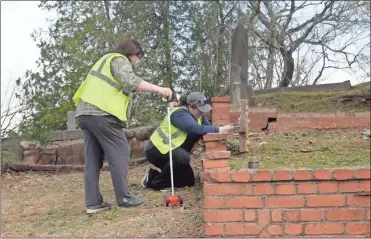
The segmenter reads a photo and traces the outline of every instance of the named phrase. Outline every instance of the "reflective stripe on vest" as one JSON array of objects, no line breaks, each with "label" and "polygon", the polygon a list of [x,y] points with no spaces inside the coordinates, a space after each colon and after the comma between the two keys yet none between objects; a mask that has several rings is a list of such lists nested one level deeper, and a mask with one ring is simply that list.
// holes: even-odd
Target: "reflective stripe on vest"
[{"label": "reflective stripe on vest", "polygon": [[[165,144],[169,144],[169,139],[166,135],[159,126],[156,130],[159,135],[164,141],[165,142],[167,143]],[[180,136],[183,132],[182,130],[179,130],[175,132],[171,137],[173,139],[175,139]],[[176,146],[172,144],[171,143],[172,148],[175,148]]]},{"label": "reflective stripe on vest", "polygon": [[98,70],[97,71],[91,70],[90,69],[89,74],[98,78],[106,82],[111,86],[120,91],[127,96],[131,93],[130,92],[127,88],[123,87],[122,87],[118,84],[114,82],[108,77],[104,75],[101,73],[104,66],[106,62],[112,55],[113,54],[110,54],[106,56],[98,68]]}]

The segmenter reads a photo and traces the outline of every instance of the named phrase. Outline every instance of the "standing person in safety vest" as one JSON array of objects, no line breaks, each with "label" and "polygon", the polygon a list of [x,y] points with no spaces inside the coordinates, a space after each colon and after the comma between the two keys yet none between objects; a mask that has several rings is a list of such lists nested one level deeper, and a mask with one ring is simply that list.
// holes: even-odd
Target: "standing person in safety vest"
[{"label": "standing person in safety vest", "polygon": [[[225,134],[230,132],[234,128],[229,125],[218,127],[211,126],[204,113],[209,112],[212,108],[203,94],[199,92],[194,92],[180,100],[180,105],[172,109],[170,118],[171,124],[171,137],[173,164],[174,187],[179,187],[193,186],[195,182],[195,177],[190,162],[190,152],[197,141],[204,135],[210,133],[218,133]],[[150,168],[147,169],[142,180],[142,186],[146,188],[150,188],[158,190],[171,188],[170,164],[169,160],[168,127],[168,115],[165,118],[144,146],[145,156],[149,162],[161,170],[161,172]]]},{"label": "standing person in safety vest", "polygon": [[172,92],[169,88],[165,88],[154,85],[143,80],[133,72],[133,66],[137,64],[144,55],[141,45],[136,40],[125,40],[119,44],[112,52],[105,55],[95,63],[89,72],[84,81],[78,89],[73,98],[74,103],[77,107],[76,112],[76,120],[83,133],[85,165],[84,174],[86,213],[94,213],[113,208],[112,204],[104,201],[99,189],[99,178],[104,158],[108,161],[117,204],[121,207],[137,206],[146,202],[147,198],[136,198],[129,193],[127,176],[128,172],[128,162],[130,155],[130,149],[123,128],[125,128],[127,123],[127,114],[129,110],[132,92],[155,92],[168,99],[172,99]]}]

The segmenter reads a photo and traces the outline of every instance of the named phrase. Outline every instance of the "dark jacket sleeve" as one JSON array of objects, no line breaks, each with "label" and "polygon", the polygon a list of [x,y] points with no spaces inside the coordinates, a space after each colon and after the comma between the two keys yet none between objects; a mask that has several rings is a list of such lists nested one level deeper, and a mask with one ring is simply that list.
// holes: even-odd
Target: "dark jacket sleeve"
[{"label": "dark jacket sleeve", "polygon": [[171,123],[176,127],[188,133],[188,134],[197,135],[204,135],[210,133],[219,133],[219,128],[210,125],[208,121],[205,116],[202,116],[202,125],[199,125],[195,119],[194,120],[193,116],[186,110],[181,109],[176,111],[171,115]]}]

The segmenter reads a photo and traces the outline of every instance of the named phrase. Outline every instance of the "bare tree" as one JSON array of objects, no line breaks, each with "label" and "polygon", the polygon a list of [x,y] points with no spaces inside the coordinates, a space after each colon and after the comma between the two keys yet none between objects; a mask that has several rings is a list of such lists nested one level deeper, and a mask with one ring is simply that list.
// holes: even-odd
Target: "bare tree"
[{"label": "bare tree", "polygon": [[19,123],[17,120],[17,116],[19,117],[25,108],[17,102],[16,91],[17,93],[17,85],[11,85],[12,80],[11,82],[10,80],[7,85],[5,93],[1,102],[1,138],[7,137],[10,134],[15,132],[19,125]]},{"label": "bare tree", "polygon": [[[260,40],[268,46],[268,60],[267,64],[269,71],[267,76],[266,87],[270,87],[271,79],[272,49],[277,49],[283,62],[283,68],[279,86],[285,87],[300,84],[298,81],[311,82],[316,84],[323,74],[324,70],[330,68],[343,69],[347,67],[351,68],[353,64],[357,63],[360,56],[367,58],[365,51],[369,45],[369,41],[359,48],[351,51],[355,44],[359,44],[362,39],[369,39],[369,27],[368,29],[359,25],[361,23],[365,25],[368,23],[367,17],[369,6],[369,2],[328,1],[314,2],[302,1],[298,6],[296,1],[264,1],[259,10],[253,0],[247,3],[249,9],[257,14],[259,22],[251,27],[252,30]],[[303,45],[315,45],[319,47],[312,47],[313,54],[305,54],[301,57],[316,55],[315,60],[310,64],[304,64],[305,61],[298,59],[295,60],[303,62],[297,63],[296,67],[302,67],[306,66],[305,73],[301,78],[302,73],[297,72],[294,79],[295,65],[294,53]],[[337,48],[333,44],[354,34],[349,41],[340,43]],[[343,55],[343,61],[334,59],[330,53],[336,53],[336,57]],[[319,67],[317,76],[309,79],[309,73],[313,73]],[[299,15],[307,15],[307,19],[304,17]],[[359,19],[355,16],[362,15]],[[368,69],[364,65],[363,69]],[[355,33],[357,37],[353,37]],[[302,50],[306,50],[305,46]]]}]

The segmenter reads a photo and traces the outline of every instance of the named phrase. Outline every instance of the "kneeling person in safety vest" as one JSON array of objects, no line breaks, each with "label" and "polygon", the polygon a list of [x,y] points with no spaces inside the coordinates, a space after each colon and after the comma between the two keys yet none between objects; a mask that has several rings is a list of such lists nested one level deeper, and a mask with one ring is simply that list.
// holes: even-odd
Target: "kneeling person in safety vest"
[{"label": "kneeling person in safety vest", "polygon": [[[209,112],[212,108],[202,93],[198,92],[193,92],[186,97],[180,100],[180,104],[171,110],[170,114],[171,128],[171,134],[174,186],[179,188],[194,185],[195,181],[194,173],[190,164],[190,152],[197,141],[201,139],[203,135],[210,133],[220,133],[224,134],[229,132],[234,128],[229,125],[218,127],[211,126],[204,113]],[[171,181],[169,151],[170,151],[168,139],[169,134],[168,125],[168,115],[165,118],[147,142],[144,147],[145,156],[149,162],[161,170],[160,172],[151,168],[147,169],[142,180],[142,186],[146,188],[150,188],[158,190],[171,188]]]},{"label": "kneeling person in safety vest", "polygon": [[84,155],[85,161],[84,176],[86,213],[94,213],[113,208],[112,204],[104,201],[99,189],[99,177],[104,158],[106,158],[108,162],[116,199],[117,205],[121,207],[139,206],[148,200],[145,198],[136,198],[129,193],[127,176],[128,170],[128,162],[130,155],[130,148],[123,129],[127,123],[127,116],[131,103],[131,96],[133,92],[155,92],[166,98],[171,99],[173,93],[169,88],[165,88],[154,85],[143,80],[133,72],[133,65],[137,64],[144,54],[142,48],[138,42],[134,40],[127,40],[120,43],[112,52],[105,55],[94,64],[87,76],[85,80],[78,89],[73,98],[74,103],[77,107],[76,112],[76,117],[78,125],[82,130],[84,143]]}]

